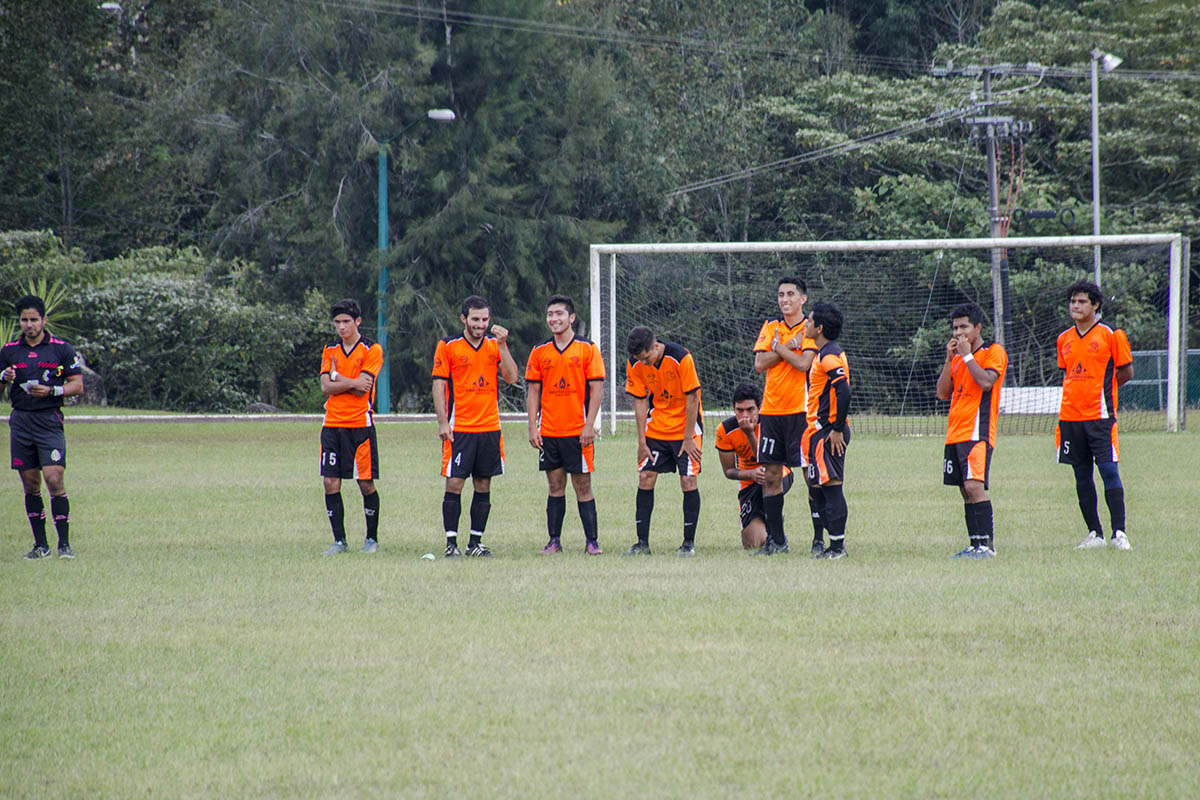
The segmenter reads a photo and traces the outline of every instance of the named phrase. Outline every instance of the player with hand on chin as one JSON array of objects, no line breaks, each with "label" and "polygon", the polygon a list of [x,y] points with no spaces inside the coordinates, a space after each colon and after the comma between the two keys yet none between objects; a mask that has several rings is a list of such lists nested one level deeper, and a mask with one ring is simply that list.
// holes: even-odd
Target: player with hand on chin
[{"label": "player with hand on chin", "polygon": [[442,442],[442,475],[446,478],[442,509],[446,541],[444,557],[453,558],[463,555],[456,542],[461,509],[461,493],[467,477],[472,477],[473,493],[470,511],[470,535],[466,555],[472,557],[490,557],[492,552],[482,541],[490,509],[490,478],[504,472],[504,449],[498,407],[498,372],[509,385],[518,380],[518,369],[508,347],[508,329],[491,323],[491,308],[483,297],[472,295],[463,300],[460,317],[464,327],[462,335],[440,339],[435,350],[432,373],[432,389],[439,436]]},{"label": "player with hand on chin", "polygon": [[40,297],[28,295],[15,302],[22,336],[0,348],[0,382],[7,385],[13,410],[9,419],[11,467],[18,471],[24,490],[26,511],[34,537],[34,547],[26,556],[30,561],[50,556],[45,525],[45,511],[41,493],[43,479],[51,498],[50,505],[58,540],[59,558],[75,558],[69,542],[69,503],[65,488],[66,444],[61,411],[65,397],[80,395],[83,391],[82,366],[72,346],[45,331],[45,305]]},{"label": "player with hand on chin", "polygon": [[600,556],[596,507],[591,485],[591,474],[594,470],[595,421],[600,407],[605,370],[600,350],[596,344],[576,335],[572,327],[576,319],[573,301],[564,295],[552,295],[546,303],[546,320],[552,337],[531,350],[526,369],[529,442],[539,453],[539,469],[546,473],[549,491],[546,509],[549,541],[540,553],[547,555],[562,552],[561,533],[566,511],[565,493],[568,473],[571,479],[585,536],[585,553]]},{"label": "player with hand on chin", "polygon": [[979,305],[966,303],[955,307],[951,313],[952,335],[946,346],[945,362],[936,384],[936,395],[939,400],[950,400],[943,466],[943,484],[959,487],[964,503],[964,514],[970,544],[953,557],[959,558],[989,558],[995,555],[992,505],[987,493],[991,458],[995,443],[1001,389],[1009,357],[1001,345],[994,343],[984,346],[981,335],[983,315]]}]

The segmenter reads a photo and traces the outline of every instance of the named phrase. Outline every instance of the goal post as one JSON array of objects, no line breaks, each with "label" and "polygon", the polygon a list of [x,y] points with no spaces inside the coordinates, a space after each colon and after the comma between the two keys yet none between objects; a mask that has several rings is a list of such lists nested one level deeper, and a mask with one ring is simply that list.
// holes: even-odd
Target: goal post
[{"label": "goal post", "polygon": [[[807,282],[809,302],[832,301],[847,315],[841,341],[847,351],[855,394],[851,417],[864,432],[910,435],[941,435],[946,404],[936,401],[934,386],[949,335],[948,313],[958,302],[976,302],[984,312],[985,340],[1010,330],[1010,364],[1002,395],[1001,431],[1036,433],[1052,431],[1062,390],[1055,349],[1056,336],[1070,326],[1064,289],[1078,279],[1092,280],[1093,247],[1102,247],[1103,320],[1128,332],[1135,357],[1135,378],[1121,389],[1121,430],[1180,430],[1187,400],[1180,392],[1188,307],[1182,288],[1184,240],[1178,233],[1091,236],[705,243],[593,244],[590,249],[590,335],[603,352],[610,376],[601,412],[601,428],[613,433],[632,427],[631,403],[623,391],[626,334],[634,325],[648,324],[660,339],[677,341],[693,352],[702,382],[707,419],[728,415],[734,386],[743,381],[762,383],[753,370],[752,344],[764,319],[778,314],[775,298],[777,278],[795,273]],[[994,319],[990,253],[999,248],[1010,261],[1011,289],[1004,295],[1004,321]],[[1141,360],[1165,351],[1166,375],[1160,377],[1138,367]]]}]

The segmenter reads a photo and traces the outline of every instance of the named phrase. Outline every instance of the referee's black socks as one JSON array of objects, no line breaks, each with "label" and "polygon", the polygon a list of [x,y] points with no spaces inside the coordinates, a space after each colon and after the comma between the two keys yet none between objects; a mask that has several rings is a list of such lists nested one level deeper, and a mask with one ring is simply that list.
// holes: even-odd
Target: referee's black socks
[{"label": "referee's black socks", "polygon": [[59,549],[69,546],[69,501],[66,495],[51,496],[51,513],[56,530]]},{"label": "referee's black socks", "polygon": [[325,493],[325,502],[328,516],[335,541],[345,542],[344,513],[344,507],[341,493]]},{"label": "referee's black socks", "polygon": [[25,494],[25,507],[35,541],[35,546],[42,547],[48,547],[46,536],[44,506],[40,494]]}]

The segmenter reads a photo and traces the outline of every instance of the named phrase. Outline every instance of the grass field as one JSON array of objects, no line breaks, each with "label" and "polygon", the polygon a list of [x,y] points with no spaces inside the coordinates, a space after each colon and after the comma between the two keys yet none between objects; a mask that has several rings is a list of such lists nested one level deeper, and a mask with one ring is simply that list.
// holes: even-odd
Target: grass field
[{"label": "grass field", "polygon": [[[488,538],[494,560],[421,561],[443,547],[433,425],[382,426],[381,551],[321,558],[329,539],[316,469],[317,427],[302,423],[69,425],[69,480],[76,561],[25,562],[30,539],[15,475],[0,501],[0,797],[546,797],[838,796],[843,797],[1195,797],[1200,788],[1200,434],[1122,436],[1132,552],[1076,552],[1082,534],[1069,468],[1055,466],[1047,437],[1004,437],[993,461],[998,559],[966,563],[945,558],[966,544],[958,492],[940,485],[940,439],[857,437],[849,451],[849,559],[822,563],[800,555],[754,560],[740,550],[734,493],[707,441],[697,558],[675,559],[681,524],[677,480],[660,481],[650,559],[628,559],[635,478],[629,437],[601,441],[595,482],[605,556],[586,558],[574,502],[569,498],[564,555],[543,558],[545,486],[520,425],[507,427],[509,473],[495,480]],[[787,504],[795,543],[809,539],[806,507],[797,493]],[[363,531],[356,491],[346,487],[348,529],[359,544]]]}]

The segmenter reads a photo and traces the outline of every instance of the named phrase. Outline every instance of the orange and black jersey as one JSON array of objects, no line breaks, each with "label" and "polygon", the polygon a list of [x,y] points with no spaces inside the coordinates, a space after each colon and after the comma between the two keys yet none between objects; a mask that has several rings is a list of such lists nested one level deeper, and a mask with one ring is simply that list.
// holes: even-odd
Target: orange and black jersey
[{"label": "orange and black jersey", "polygon": [[[808,373],[800,371],[783,359],[766,371],[764,392],[760,413],[772,415],[804,414],[807,407]],[[802,340],[799,352],[817,350],[814,340],[805,336],[806,320],[802,320],[794,326],[789,326],[781,316],[765,320],[754,346],[754,352],[770,352],[774,336],[778,332],[780,342],[784,345],[798,337]]]},{"label": "orange and black jersey", "polygon": [[951,395],[945,444],[951,444],[974,441],[983,441],[994,447],[996,435],[1001,390],[1008,363],[1008,355],[1001,345],[993,343],[987,346],[982,346],[973,352],[976,363],[985,370],[994,372],[998,377],[991,388],[985,391],[976,382],[962,356],[956,354],[951,361]]},{"label": "orange and black jersey", "polygon": [[[700,399],[700,382],[692,356],[684,347],[672,342],[663,342],[664,352],[658,363],[649,367],[631,358],[627,361],[625,392],[636,398],[647,398],[649,406],[646,437],[669,441],[682,440],[685,434],[687,395],[696,391],[698,404]],[[692,435],[703,432],[703,409],[699,407],[694,431],[688,433]]]},{"label": "orange and black jersey", "polygon": [[822,346],[817,353],[809,372],[809,391],[807,416],[809,427],[843,429],[849,409],[851,395],[850,390],[848,359],[837,341],[831,341]]},{"label": "orange and black jersey", "polygon": [[[756,447],[752,447],[744,431],[738,426],[736,417],[731,416],[725,420],[718,426],[716,434],[716,447],[717,451],[734,452],[736,456],[736,468],[745,471],[750,471],[758,468],[757,454]],[[747,488],[754,485],[754,481],[746,480],[739,480],[739,490]],[[761,425],[756,425],[754,431],[756,442],[760,436]],[[791,469],[784,465],[783,472],[784,477],[791,474]]]},{"label": "orange and black jersey", "polygon": [[482,433],[500,430],[498,402],[498,374],[501,357],[498,342],[494,336],[487,335],[474,347],[463,335],[440,339],[435,350],[432,373],[433,380],[444,380],[449,383],[446,393],[446,415],[454,432]]},{"label": "orange and black jersey", "polygon": [[[365,372],[376,378],[382,368],[384,356],[382,348],[379,344],[360,336],[357,342],[347,350],[339,339],[329,343],[324,347],[322,355],[321,374],[339,378],[355,379]],[[327,396],[325,404],[324,427],[359,428],[373,426],[373,412],[375,404],[375,386],[373,382],[371,390],[361,395],[349,391]]]},{"label": "orange and black jersey", "polygon": [[539,432],[544,437],[578,437],[582,432],[592,391],[591,381],[602,381],[606,378],[603,361],[598,345],[588,340],[577,336],[560,351],[553,337],[538,345],[531,351],[525,373],[526,382],[540,384]]},{"label": "orange and black jersey", "polygon": [[1084,334],[1079,334],[1075,325],[1063,332],[1057,340],[1058,368],[1065,370],[1060,419],[1070,421],[1107,420],[1116,416],[1118,401],[1117,370],[1132,363],[1130,344],[1123,330],[1115,330],[1098,321]]}]

